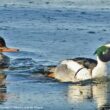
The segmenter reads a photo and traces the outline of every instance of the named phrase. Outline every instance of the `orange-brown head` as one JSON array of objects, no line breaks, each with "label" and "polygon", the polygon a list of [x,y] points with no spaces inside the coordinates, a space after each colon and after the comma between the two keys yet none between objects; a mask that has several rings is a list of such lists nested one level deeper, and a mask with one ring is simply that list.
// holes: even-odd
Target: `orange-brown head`
[{"label": "orange-brown head", "polygon": [[0,38],[0,52],[16,52],[20,50],[18,49],[12,48],[8,48],[6,45],[6,44],[5,40],[1,37]]}]

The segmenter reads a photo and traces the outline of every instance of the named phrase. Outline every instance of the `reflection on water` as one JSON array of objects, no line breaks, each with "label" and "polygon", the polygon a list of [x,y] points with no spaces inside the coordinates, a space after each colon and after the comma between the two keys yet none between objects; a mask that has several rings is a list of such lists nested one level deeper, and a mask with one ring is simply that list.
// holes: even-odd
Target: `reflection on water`
[{"label": "reflection on water", "polygon": [[106,110],[110,109],[110,82],[106,82],[108,83],[100,84],[93,86],[93,96],[95,97],[93,97],[96,102],[98,108],[102,109],[100,110],[104,110],[108,109]]},{"label": "reflection on water", "polygon": [[72,104],[72,102],[75,103],[73,102],[77,103],[82,102],[85,100],[93,98],[92,97],[92,95],[91,86],[69,86],[68,95],[69,100]]},{"label": "reflection on water", "polygon": [[7,94],[6,81],[6,74],[2,71],[0,71],[0,104],[4,104],[2,103],[6,102],[7,98],[6,96]]},{"label": "reflection on water", "polygon": [[79,86],[81,85],[74,86],[76,85],[70,85],[68,88],[68,99],[69,103],[74,104],[74,103],[78,104],[83,103],[87,101],[87,102],[91,102],[92,100],[92,103],[95,103],[97,109],[100,110],[109,110],[110,108],[110,82],[102,82],[104,83],[97,84],[93,84],[85,86]]}]

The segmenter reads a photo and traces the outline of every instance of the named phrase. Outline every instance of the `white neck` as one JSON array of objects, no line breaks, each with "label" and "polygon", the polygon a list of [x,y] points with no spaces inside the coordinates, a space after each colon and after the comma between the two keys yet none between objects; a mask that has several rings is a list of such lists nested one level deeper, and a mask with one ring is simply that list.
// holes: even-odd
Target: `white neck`
[{"label": "white neck", "polygon": [[109,75],[108,74],[108,63],[106,62],[102,62],[99,58],[98,56],[97,59],[97,66],[93,69],[92,73],[92,77],[94,78],[97,77],[101,77]]}]

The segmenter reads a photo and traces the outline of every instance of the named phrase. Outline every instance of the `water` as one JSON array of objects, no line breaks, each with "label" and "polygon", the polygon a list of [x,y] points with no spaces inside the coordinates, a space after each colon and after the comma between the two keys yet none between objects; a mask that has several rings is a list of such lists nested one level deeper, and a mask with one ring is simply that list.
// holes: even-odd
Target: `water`
[{"label": "water", "polygon": [[91,1],[87,0],[52,0],[54,1],[49,0],[45,1],[41,0],[40,1],[36,0],[0,0],[0,35],[3,36],[6,40],[8,47],[15,47],[20,49],[21,51],[17,53],[6,53],[11,59],[10,69],[2,70],[7,76],[5,84],[3,84],[0,90],[0,109],[16,109],[54,110],[84,110],[109,109],[110,107],[110,101],[109,97],[110,93],[110,83],[108,82],[96,84],[92,84],[78,85],[74,84],[62,83],[46,77],[36,72],[44,66],[50,65],[54,65],[58,64],[62,60],[68,58],[72,58],[81,56],[84,57],[96,58],[93,54],[96,48],[101,45],[109,41],[110,41],[110,7],[109,9],[110,1],[108,0],[95,0]]}]

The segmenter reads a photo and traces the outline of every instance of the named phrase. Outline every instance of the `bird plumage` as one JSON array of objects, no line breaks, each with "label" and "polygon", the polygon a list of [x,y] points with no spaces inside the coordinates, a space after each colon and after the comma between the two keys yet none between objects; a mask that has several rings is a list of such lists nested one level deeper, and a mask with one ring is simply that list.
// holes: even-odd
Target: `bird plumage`
[{"label": "bird plumage", "polygon": [[94,78],[106,76],[110,76],[109,73],[110,69],[108,68],[110,68],[109,64],[110,58],[110,44],[106,44],[102,46],[100,46],[100,47],[96,49],[95,53],[97,57],[97,60],[96,60],[89,58],[78,57],[78,58],[64,60],[60,62],[60,64],[55,67],[56,66],[52,67],[52,66],[48,68],[47,69],[48,73],[49,71],[51,75],[49,75],[61,81],[67,82],[68,81],[72,81],[72,82],[76,81],[89,79]]}]

